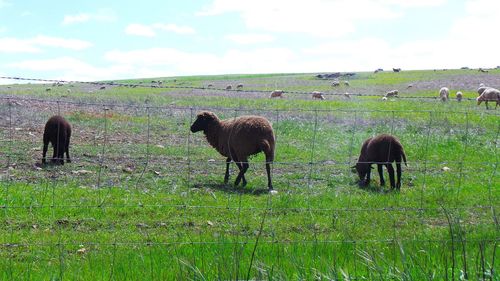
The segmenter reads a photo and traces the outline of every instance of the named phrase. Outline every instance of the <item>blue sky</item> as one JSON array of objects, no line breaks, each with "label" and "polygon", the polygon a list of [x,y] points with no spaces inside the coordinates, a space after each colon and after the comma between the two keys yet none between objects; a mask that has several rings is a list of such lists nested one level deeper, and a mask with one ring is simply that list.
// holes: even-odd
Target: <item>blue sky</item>
[{"label": "blue sky", "polygon": [[92,80],[208,74],[347,71],[370,71],[379,67],[386,68],[420,69],[472,67],[494,67],[500,64],[500,44],[497,15],[500,11],[500,0],[311,0],[305,1],[283,0],[115,1],[28,1],[0,0],[0,76],[20,76],[57,79]]}]

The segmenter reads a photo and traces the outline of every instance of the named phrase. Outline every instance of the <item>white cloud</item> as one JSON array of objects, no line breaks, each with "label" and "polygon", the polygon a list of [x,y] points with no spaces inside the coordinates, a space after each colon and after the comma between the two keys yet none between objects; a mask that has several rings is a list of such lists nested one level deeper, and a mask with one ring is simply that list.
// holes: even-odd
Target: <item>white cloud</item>
[{"label": "white cloud", "polygon": [[36,53],[41,51],[38,47],[34,46],[29,40],[25,40],[14,38],[0,38],[0,53]]},{"label": "white cloud", "polygon": [[41,47],[45,46],[50,47],[61,48],[75,50],[82,50],[91,47],[92,43],[85,41],[77,39],[69,39],[56,37],[52,37],[41,35],[31,38],[27,39],[9,38],[0,38],[0,53],[36,53],[41,52]]},{"label": "white cloud", "polygon": [[68,25],[78,23],[82,23],[90,21],[111,22],[116,20],[117,17],[113,11],[108,9],[101,9],[94,13],[82,13],[71,15],[66,15],[64,16],[62,24],[64,25]]},{"label": "white cloud", "polygon": [[153,28],[161,30],[168,31],[180,34],[193,34],[196,32],[195,31],[192,27],[186,26],[181,26],[174,24],[167,24],[157,23],[152,25]]},{"label": "white cloud", "polygon": [[6,32],[7,30],[7,28],[3,26],[0,26],[0,33]]},{"label": "white cloud", "polygon": [[250,44],[267,43],[272,42],[274,41],[274,37],[268,34],[267,34],[245,33],[247,34],[230,34],[225,36],[226,39],[238,44],[246,45]]},{"label": "white cloud", "polygon": [[156,31],[160,30],[165,31],[172,32],[180,34],[194,34],[195,30],[191,27],[187,26],[181,26],[174,24],[170,24],[156,23],[151,25],[137,24],[130,24],[125,28],[125,33],[131,35],[147,37],[152,37],[156,36]]},{"label": "white cloud", "polygon": [[149,37],[154,37],[156,34],[154,30],[150,27],[146,25],[138,24],[130,24],[126,27],[125,32],[126,34],[138,36]]},{"label": "white cloud", "polygon": [[58,57],[60,58],[33,60],[27,60],[8,64],[7,67],[18,69],[25,71],[50,72],[55,72],[59,73],[56,79],[86,81],[92,81],[104,79],[117,79],[117,78],[130,76],[133,71],[129,66],[123,65],[116,65],[104,67],[96,67],[91,65],[86,62],[70,57]]},{"label": "white cloud", "polygon": [[403,17],[406,11],[414,7],[435,7],[443,5],[448,0],[325,0],[311,0],[307,1],[287,0],[214,0],[209,6],[196,14],[200,16],[214,16],[229,13],[238,13],[249,30],[254,31],[300,33],[327,38],[338,38],[355,31],[358,22],[390,20]]}]

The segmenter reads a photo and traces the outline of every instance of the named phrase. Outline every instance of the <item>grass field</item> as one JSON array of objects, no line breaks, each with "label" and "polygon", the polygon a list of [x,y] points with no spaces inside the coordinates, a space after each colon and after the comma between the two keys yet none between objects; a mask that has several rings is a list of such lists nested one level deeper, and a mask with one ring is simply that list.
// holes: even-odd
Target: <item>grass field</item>
[{"label": "grass field", "polygon": [[[349,80],[351,86],[330,87],[331,80],[316,79],[313,74],[276,74],[179,77],[116,81],[126,83],[142,83],[142,87],[133,88],[84,84],[63,85],[17,84],[0,87],[0,280],[9,280],[389,280],[500,280],[500,229],[498,218],[500,207],[500,182],[498,174],[500,120],[498,110],[487,110],[474,101],[479,83],[500,88],[500,69],[482,73],[471,70],[359,73]],[[273,167],[273,183],[278,194],[267,194],[263,154],[252,158],[245,188],[222,184],[226,160],[209,146],[201,133],[191,134],[189,128],[199,110],[212,110],[222,118],[253,114],[265,116],[272,122],[277,139],[276,158]],[[379,187],[376,171],[369,187],[360,189],[350,168],[357,160],[364,139],[380,133],[392,133],[400,139],[408,157],[408,167],[403,167],[403,185],[400,192],[391,192],[388,187]],[[57,167],[39,167],[43,127],[47,119],[53,114],[62,114],[74,126],[71,147],[73,162]],[[325,91],[327,100],[312,100],[308,94],[285,94],[285,98],[269,100],[267,92],[277,88],[297,92]],[[210,83],[217,89],[243,82],[245,91],[184,88],[148,88],[152,80],[163,80],[164,86],[203,87]],[[470,100],[441,102],[435,99],[441,86],[450,87],[452,99],[457,90]],[[384,101],[379,97],[391,89],[399,89],[401,97]],[[347,99],[337,95],[345,92],[364,95]],[[233,164],[231,182],[236,178]]]}]

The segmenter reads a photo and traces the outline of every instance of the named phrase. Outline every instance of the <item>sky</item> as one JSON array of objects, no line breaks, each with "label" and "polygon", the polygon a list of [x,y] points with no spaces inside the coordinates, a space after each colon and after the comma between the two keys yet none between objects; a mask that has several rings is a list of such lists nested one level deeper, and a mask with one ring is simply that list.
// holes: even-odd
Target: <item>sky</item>
[{"label": "sky", "polygon": [[192,75],[261,73],[306,73],[349,71],[372,71],[378,68],[426,69],[459,68],[464,66],[489,68],[500,65],[500,43],[499,28],[500,0],[247,0],[204,0],[112,1],[108,0],[68,1],[0,0],[0,76],[16,76],[36,78],[86,81]]}]

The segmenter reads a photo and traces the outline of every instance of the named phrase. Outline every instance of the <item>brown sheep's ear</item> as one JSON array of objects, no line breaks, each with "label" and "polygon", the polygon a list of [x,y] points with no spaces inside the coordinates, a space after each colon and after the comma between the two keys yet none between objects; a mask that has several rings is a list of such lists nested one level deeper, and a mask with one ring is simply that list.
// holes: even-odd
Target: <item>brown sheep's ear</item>
[{"label": "brown sheep's ear", "polygon": [[197,118],[210,119],[215,119],[215,114],[212,112],[206,111],[202,111],[204,112],[200,112],[197,116]]}]

